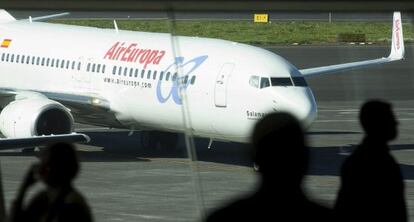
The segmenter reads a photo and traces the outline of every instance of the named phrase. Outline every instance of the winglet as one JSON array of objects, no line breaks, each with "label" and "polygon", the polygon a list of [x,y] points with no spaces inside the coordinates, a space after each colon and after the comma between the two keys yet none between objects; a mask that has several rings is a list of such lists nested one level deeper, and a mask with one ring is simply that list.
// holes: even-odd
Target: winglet
[{"label": "winglet", "polygon": [[388,58],[392,60],[399,60],[404,58],[405,50],[404,43],[403,30],[401,17],[401,13],[399,12],[394,12],[393,16],[393,20],[392,37],[391,50],[390,54]]}]

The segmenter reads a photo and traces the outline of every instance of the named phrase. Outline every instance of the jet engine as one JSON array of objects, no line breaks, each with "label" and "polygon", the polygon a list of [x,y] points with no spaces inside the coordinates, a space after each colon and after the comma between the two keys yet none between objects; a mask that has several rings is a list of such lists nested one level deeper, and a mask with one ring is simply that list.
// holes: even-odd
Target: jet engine
[{"label": "jet engine", "polygon": [[46,98],[36,98],[32,99],[26,99],[13,101],[2,110],[0,114],[0,130],[5,137],[9,138],[19,138],[55,134],[66,134],[72,132],[74,120],[69,109],[57,102]]}]

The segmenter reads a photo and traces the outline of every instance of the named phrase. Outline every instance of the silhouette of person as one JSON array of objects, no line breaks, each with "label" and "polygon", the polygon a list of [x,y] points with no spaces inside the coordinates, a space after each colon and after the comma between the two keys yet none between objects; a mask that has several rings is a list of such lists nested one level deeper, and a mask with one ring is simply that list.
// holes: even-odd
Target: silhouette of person
[{"label": "silhouette of person", "polygon": [[390,104],[379,100],[374,100],[364,103],[360,112],[360,122],[366,134],[362,142],[345,161],[341,170],[341,185],[335,206],[335,210],[339,218],[344,221],[407,221],[406,205],[404,195],[404,185],[402,175],[399,166],[389,152],[388,142],[396,138],[397,134],[397,127],[398,123],[395,118]]},{"label": "silhouette of person", "polygon": [[[40,156],[40,163],[32,165],[27,174],[12,205],[10,220],[12,222],[27,222],[31,221],[36,222],[40,221],[49,222],[70,222],[68,221],[88,222],[92,221],[92,217],[90,209],[82,195],[73,187],[72,182],[79,170],[79,164],[73,144],[61,143],[54,144],[43,149]],[[23,206],[24,198],[29,188],[37,182],[39,179],[46,185],[46,189],[36,194],[26,207]]]},{"label": "silhouette of person", "polygon": [[284,221],[333,221],[333,211],[317,204],[309,200],[302,189],[302,182],[304,174],[307,172],[309,151],[306,145],[303,131],[298,120],[288,113],[281,113],[268,114],[256,124],[252,137],[252,154],[254,163],[258,166],[258,171],[261,177],[261,180],[258,188],[252,195],[240,199],[210,214],[207,219],[208,222],[223,221],[275,221],[279,220]]}]

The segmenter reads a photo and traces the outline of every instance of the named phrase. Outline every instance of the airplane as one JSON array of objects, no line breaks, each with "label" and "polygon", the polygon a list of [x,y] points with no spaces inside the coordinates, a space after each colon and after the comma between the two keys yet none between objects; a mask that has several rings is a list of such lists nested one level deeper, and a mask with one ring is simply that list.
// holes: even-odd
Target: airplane
[{"label": "airplane", "polygon": [[[59,15],[17,20],[5,10],[0,10],[0,69],[2,73],[0,80],[0,131],[7,138],[0,140],[0,147],[8,140],[6,148],[22,146],[22,139],[27,144],[36,139],[43,139],[39,144],[54,140],[87,141],[87,137],[74,133],[74,122],[114,128],[134,130],[173,132],[184,132],[189,129],[194,136],[208,138],[212,141],[230,141],[248,143],[254,123],[269,112],[287,111],[297,117],[306,128],[317,118],[317,106],[312,91],[304,78],[340,72],[397,61],[404,58],[404,42],[400,12],[393,12],[391,51],[388,57],[313,68],[299,69],[277,54],[258,47],[219,39],[194,37],[176,36],[169,34],[118,30],[116,23],[114,29],[107,29],[48,23],[42,21]],[[158,139],[168,145],[173,145],[177,138],[167,133]]]}]

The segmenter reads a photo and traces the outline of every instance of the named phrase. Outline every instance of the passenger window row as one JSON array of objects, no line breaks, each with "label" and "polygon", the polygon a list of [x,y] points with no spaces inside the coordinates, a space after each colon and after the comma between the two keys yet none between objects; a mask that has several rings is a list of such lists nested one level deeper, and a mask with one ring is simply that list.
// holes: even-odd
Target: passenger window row
[{"label": "passenger window row", "polygon": [[105,73],[106,65],[99,64],[93,63],[89,63],[88,62],[86,71],[88,72]]},{"label": "passenger window row", "polygon": [[4,62],[19,63],[24,64],[28,64],[42,66],[53,67],[57,68],[77,70],[81,70],[81,62],[77,62],[69,60],[44,57],[25,55],[16,54],[10,53],[2,53],[1,56],[1,61]]},{"label": "passenger window row", "polygon": [[[178,77],[177,73],[166,72],[166,73],[162,71],[160,73],[156,70],[146,70],[144,69],[140,70],[137,68],[131,68],[119,66],[113,66],[112,73],[114,75],[123,76],[128,77],[126,76],[132,77],[151,80],[150,79],[154,80],[167,81],[176,81]],[[190,84],[194,85],[195,83],[196,76],[192,76],[190,80],[189,79],[189,75],[181,78],[181,82],[182,80],[184,84],[186,84],[190,81]]]}]

